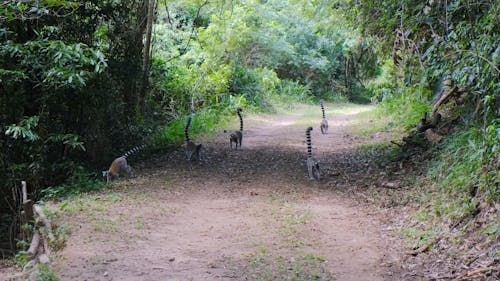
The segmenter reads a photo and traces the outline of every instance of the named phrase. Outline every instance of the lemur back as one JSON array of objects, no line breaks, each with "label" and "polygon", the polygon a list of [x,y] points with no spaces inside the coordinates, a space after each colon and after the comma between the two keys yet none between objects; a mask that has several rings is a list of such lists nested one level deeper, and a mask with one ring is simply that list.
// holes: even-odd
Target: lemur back
[{"label": "lemur back", "polygon": [[202,147],[202,143],[197,145],[195,143],[190,140],[188,131],[192,120],[192,116],[190,115],[187,122],[185,129],[186,146],[185,151],[185,155],[187,160],[189,161],[193,159],[200,160],[200,152]]},{"label": "lemur back", "polygon": [[240,130],[230,134],[230,146],[232,149],[232,145],[233,141],[235,144],[235,148],[237,149],[239,144],[240,149],[241,147],[243,135],[243,119],[241,114],[242,110],[239,106],[237,109],[237,113],[240,120]]},{"label": "lemur back", "polygon": [[325,111],[324,107],[323,100],[320,100],[320,104],[322,112],[322,120],[320,126],[320,127],[322,134],[326,134],[328,131],[328,121],[326,120]]},{"label": "lemur back", "polygon": [[126,152],[125,154],[115,159],[114,160],[107,171],[103,171],[103,177],[106,177],[106,180],[108,184],[109,182],[123,173],[128,177],[133,177],[134,173],[132,167],[128,165],[126,158],[131,155],[138,152],[146,147],[146,145],[139,145]]},{"label": "lemur back", "polygon": [[313,129],[312,127],[308,127],[306,131],[307,154],[307,162],[308,175],[310,179],[314,179],[319,180],[320,178],[320,172],[319,161],[315,161],[312,157],[312,153],[311,132]]}]

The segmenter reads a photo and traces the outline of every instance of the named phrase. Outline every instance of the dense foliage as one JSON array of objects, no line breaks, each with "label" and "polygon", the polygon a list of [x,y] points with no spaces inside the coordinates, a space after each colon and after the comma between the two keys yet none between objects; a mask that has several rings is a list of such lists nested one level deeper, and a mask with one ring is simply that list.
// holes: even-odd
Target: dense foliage
[{"label": "dense foliage", "polygon": [[[427,192],[422,196],[429,198],[433,207],[431,216],[453,228],[462,222],[479,214],[488,215],[500,198],[500,104],[500,6],[498,1],[466,1],[462,0],[448,1],[432,0],[419,2],[404,0],[400,1],[340,1],[338,7],[349,15],[351,24],[360,28],[362,34],[376,38],[380,52],[386,58],[383,68],[383,75],[370,82],[369,87],[373,89],[384,113],[392,116],[396,123],[411,128],[419,123],[423,113],[433,110],[441,113],[443,118],[438,127],[445,136],[439,148],[439,154],[428,175],[428,182],[432,182],[431,187],[432,196],[428,197]],[[459,93],[437,107],[437,99],[451,92]],[[430,229],[437,225],[427,222]]]},{"label": "dense foliage", "polygon": [[[136,94],[141,82],[138,78],[142,72],[142,41],[144,30],[144,4],[139,1],[61,1],[5,1],[0,4],[0,100],[0,176],[4,179],[0,185],[0,213],[5,213],[7,209],[15,208],[11,189],[19,186],[20,180],[26,180],[33,196],[37,198],[43,189],[86,179],[84,166],[99,166],[109,161],[109,156],[127,148],[139,139],[138,134],[145,129],[139,127],[138,98]],[[2,219],[1,234],[6,234],[5,227],[10,224],[10,220]]]},{"label": "dense foliage", "polygon": [[244,1],[232,2],[232,6],[201,6],[204,4],[184,2],[170,3],[160,7],[155,33],[157,37],[155,44],[155,63],[153,71],[158,77],[157,81],[169,81],[157,85],[157,92],[164,93],[160,99],[167,100],[172,108],[187,99],[193,107],[210,104],[246,103],[251,106],[261,108],[270,106],[269,99],[274,95],[287,94],[291,92],[301,95],[313,95],[331,99],[356,98],[362,94],[363,82],[377,74],[377,61],[371,46],[364,41],[335,28],[338,21],[334,10],[326,3],[307,4],[300,1]]}]

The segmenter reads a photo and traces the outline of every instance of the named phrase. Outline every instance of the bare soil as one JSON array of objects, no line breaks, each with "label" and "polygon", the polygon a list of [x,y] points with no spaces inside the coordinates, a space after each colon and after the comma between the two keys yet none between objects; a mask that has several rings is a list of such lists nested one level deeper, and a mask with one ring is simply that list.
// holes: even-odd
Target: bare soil
[{"label": "bare soil", "polygon": [[[141,166],[132,162],[139,176],[131,180],[120,179],[109,189],[97,194],[83,195],[55,206],[66,211],[55,221],[70,228],[66,246],[58,253],[52,271],[63,280],[345,280],[414,280],[402,270],[402,243],[394,234],[390,214],[380,209],[376,198],[358,197],[358,191],[386,181],[384,173],[365,173],[366,163],[354,157],[356,145],[385,139],[383,134],[355,137],[351,131],[356,112],[329,117],[330,131],[324,136],[319,130],[320,112],[309,119],[306,114],[311,109],[301,105],[291,114],[245,116],[245,129],[242,149],[230,150],[228,137],[224,134],[202,140],[205,146],[203,162],[186,162],[182,149],[159,157]],[[306,162],[305,128],[310,125],[314,127],[312,137],[314,158],[321,161],[322,179],[318,181],[307,179]],[[359,107],[358,111],[368,110],[368,107]],[[235,116],[235,129],[239,125]]]}]

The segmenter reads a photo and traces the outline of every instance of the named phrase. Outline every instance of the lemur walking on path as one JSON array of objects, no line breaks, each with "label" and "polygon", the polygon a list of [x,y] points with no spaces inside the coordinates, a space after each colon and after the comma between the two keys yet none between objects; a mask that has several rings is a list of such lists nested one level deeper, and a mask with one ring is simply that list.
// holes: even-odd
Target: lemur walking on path
[{"label": "lemur walking on path", "polygon": [[306,131],[307,154],[307,163],[308,175],[310,179],[320,180],[320,172],[319,161],[315,161],[312,157],[312,149],[311,136],[311,132],[313,129],[312,127],[308,127]]}]

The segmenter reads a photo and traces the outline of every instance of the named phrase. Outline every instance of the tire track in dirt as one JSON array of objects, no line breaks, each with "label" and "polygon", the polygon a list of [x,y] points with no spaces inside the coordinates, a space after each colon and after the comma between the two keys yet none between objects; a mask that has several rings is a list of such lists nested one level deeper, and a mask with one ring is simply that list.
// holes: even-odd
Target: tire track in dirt
[{"label": "tire track in dirt", "polygon": [[[334,188],[338,181],[346,182],[345,178],[339,179],[346,164],[336,157],[350,152],[354,144],[346,142],[344,135],[352,115],[341,115],[329,119],[330,133],[324,136],[319,133],[320,110],[309,122],[304,116],[307,108],[299,108],[294,114],[261,116],[246,118],[242,151],[230,150],[228,138],[224,135],[207,140],[206,161],[199,163],[189,163],[182,159],[184,153],[179,150],[138,169],[140,177],[114,184],[111,190],[81,198],[66,205],[67,214],[60,218],[59,224],[68,224],[72,230],[67,245],[61,252],[53,270],[64,280],[333,280],[396,280],[398,251],[392,249],[382,219],[369,208],[360,205]],[[313,126],[313,155],[323,162],[324,179],[319,182],[307,180],[305,162],[305,129],[309,123]]]}]

